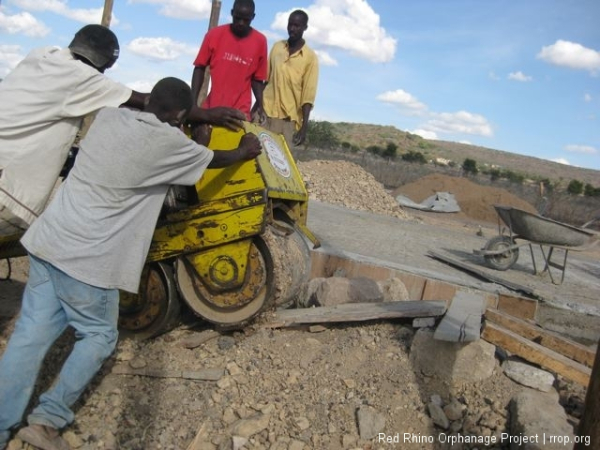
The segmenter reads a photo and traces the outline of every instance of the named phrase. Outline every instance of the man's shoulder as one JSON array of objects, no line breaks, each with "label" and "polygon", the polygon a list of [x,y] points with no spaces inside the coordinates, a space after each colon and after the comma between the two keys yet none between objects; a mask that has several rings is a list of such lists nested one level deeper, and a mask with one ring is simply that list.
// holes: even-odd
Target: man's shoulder
[{"label": "man's shoulder", "polygon": [[206,33],[206,37],[219,36],[231,34],[230,28],[230,24],[224,24],[212,28]]},{"label": "man's shoulder", "polygon": [[310,55],[315,57],[317,56],[315,51],[306,43],[305,43],[302,49],[302,50]]}]

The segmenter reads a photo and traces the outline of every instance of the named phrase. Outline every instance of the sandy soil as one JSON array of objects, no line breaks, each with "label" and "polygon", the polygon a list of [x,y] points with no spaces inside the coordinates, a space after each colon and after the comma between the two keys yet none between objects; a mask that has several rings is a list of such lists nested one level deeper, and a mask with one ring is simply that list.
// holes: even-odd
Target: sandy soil
[{"label": "sandy soil", "polygon": [[[437,436],[442,430],[435,426],[427,410],[432,395],[439,395],[445,404],[455,400],[464,407],[461,418],[453,422],[451,432],[493,435],[507,430],[508,406],[511,397],[523,388],[503,375],[498,360],[492,377],[480,383],[451,389],[433,377],[414,371],[410,361],[410,346],[415,333],[409,321],[387,321],[333,326],[311,330],[307,328],[270,330],[257,323],[240,332],[223,334],[193,349],[184,348],[183,341],[210,327],[186,315],[180,327],[151,341],[140,342],[129,338],[121,338],[117,349],[76,406],[76,420],[63,434],[73,447],[84,450],[99,449],[151,450],[158,449],[377,449],[400,448],[429,449],[450,448],[438,442],[396,446],[378,443],[373,439],[361,439],[356,412],[367,407],[385,421],[385,434],[410,433],[421,436]],[[355,168],[335,163],[319,164],[328,170],[318,175],[303,163],[300,168],[309,184],[312,199],[334,204],[350,204],[349,215],[336,221],[351,220],[376,230],[375,225],[389,221],[391,226],[405,225],[406,259],[429,265],[434,271],[448,270],[439,263],[423,256],[423,247],[417,244],[439,238],[426,232],[464,237],[463,245],[471,246],[480,225],[476,219],[440,216],[401,210],[381,186]],[[18,312],[21,293],[27,276],[27,259],[13,260],[11,281],[0,281],[0,352],[6,344]],[[75,338],[68,330],[49,354],[36,390],[36,395],[50,385]],[[555,386],[574,424],[580,416],[585,389],[558,378]],[[373,245],[375,238],[355,235],[343,243],[348,246],[361,242],[384,259],[391,250]],[[317,234],[329,245],[334,245],[337,223],[323,215],[323,229]],[[322,186],[331,183],[334,178],[339,189],[333,194]],[[123,374],[123,368],[145,372],[144,376]],[[208,373],[213,375],[213,381],[189,379]],[[13,450],[27,449],[15,439],[9,448]],[[340,207],[327,212],[333,217],[347,209]],[[487,223],[483,233],[493,233],[493,226]],[[6,273],[6,266],[0,262],[0,277]],[[348,197],[361,200],[351,204]],[[348,222],[347,231],[355,232]]]}]

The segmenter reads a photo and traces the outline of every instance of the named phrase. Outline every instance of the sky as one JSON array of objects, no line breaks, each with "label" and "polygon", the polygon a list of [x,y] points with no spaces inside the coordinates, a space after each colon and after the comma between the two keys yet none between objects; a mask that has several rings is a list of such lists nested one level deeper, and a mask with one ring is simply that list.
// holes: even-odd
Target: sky
[{"label": "sky", "polygon": [[[320,64],[319,88],[311,119],[388,125],[431,139],[459,142],[600,170],[600,0],[256,0],[256,16],[252,25],[267,36],[269,48],[278,40],[287,38],[286,25],[290,11],[303,8],[309,15],[309,26],[304,36],[308,45],[318,53]],[[175,76],[191,83],[192,64],[209,23],[211,0],[115,0],[111,27],[120,40],[121,55],[116,65],[105,74],[139,91],[148,92],[156,81],[166,76]],[[0,0],[0,78],[4,77],[32,49],[43,46],[67,46],[77,30],[86,23],[100,23],[105,0]],[[230,23],[233,0],[223,0],[219,24]]]}]

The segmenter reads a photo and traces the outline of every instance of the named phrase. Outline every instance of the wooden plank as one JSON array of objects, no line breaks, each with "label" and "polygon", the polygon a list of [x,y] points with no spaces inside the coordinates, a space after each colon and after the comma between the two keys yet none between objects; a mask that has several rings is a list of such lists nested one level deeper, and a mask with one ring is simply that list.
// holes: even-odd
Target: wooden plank
[{"label": "wooden plank", "polygon": [[542,367],[555,372],[560,375],[584,386],[588,386],[591,374],[591,369],[560,354],[552,350],[548,349],[496,324],[487,321],[482,334],[482,338],[487,341]]},{"label": "wooden plank", "polygon": [[470,342],[479,340],[481,331],[482,316],[487,306],[486,297],[480,293],[476,293],[459,290],[454,297],[446,314],[434,332],[434,339],[453,342]]},{"label": "wooden plank", "polygon": [[197,371],[184,371],[163,369],[141,368],[133,368],[125,364],[117,364],[112,368],[111,373],[115,375],[127,375],[142,376],[154,378],[176,378],[201,381],[218,381],[224,374],[224,369],[205,369]]},{"label": "wooden plank", "polygon": [[[425,286],[427,279],[423,277],[412,274],[407,273],[403,273],[397,272],[393,276],[400,279],[406,287],[408,294],[409,298],[422,300]],[[435,300],[439,300],[442,298],[438,298]],[[431,298],[427,300],[434,300]]]},{"label": "wooden plank", "polygon": [[357,261],[341,256],[313,251],[311,254],[311,278],[322,277],[329,277],[333,276],[337,273],[342,273],[344,277],[350,278],[353,277],[366,277],[379,281],[387,279],[394,275],[394,270],[389,268]]},{"label": "wooden plank", "polygon": [[276,328],[292,326],[303,324],[342,322],[354,322],[381,319],[425,317],[434,317],[443,315],[447,309],[444,301],[418,301],[385,302],[377,303],[351,303],[332,306],[297,309],[277,310],[272,317],[272,323],[264,325],[271,328]]},{"label": "wooden plank", "polygon": [[592,371],[591,380],[587,388],[587,392],[584,406],[583,415],[578,427],[578,434],[582,439],[575,445],[574,450],[586,450],[590,448],[600,449],[600,348],[596,353],[595,360]]},{"label": "wooden plank", "polygon": [[585,346],[565,338],[556,333],[544,329],[536,325],[511,316],[498,310],[488,309],[485,313],[485,318],[490,321],[556,352],[585,365],[591,368],[594,362],[595,352]]},{"label": "wooden plank", "polygon": [[526,286],[515,283],[495,275],[486,272],[473,265],[439,253],[430,250],[427,255],[447,263],[453,266],[471,273],[481,278],[504,286],[512,290],[524,293],[531,296],[537,297],[538,295],[536,291]]},{"label": "wooden plank", "polygon": [[422,296],[422,300],[428,300],[441,299],[446,300],[448,305],[449,305],[456,294],[458,287],[455,285],[431,279],[427,279],[423,291]]},{"label": "wooden plank", "polygon": [[379,266],[364,262],[353,260],[346,257],[326,253],[322,251],[311,251],[311,278],[329,277],[333,276],[335,272],[341,272],[347,277],[351,277],[364,276],[378,281],[382,281],[394,277],[399,278],[404,284],[409,294],[409,298],[416,299],[422,299],[423,290],[427,279],[425,277],[403,272],[395,269]]},{"label": "wooden plank", "polygon": [[527,320],[535,320],[537,311],[538,301],[536,300],[511,296],[499,294],[497,309],[519,318]]}]

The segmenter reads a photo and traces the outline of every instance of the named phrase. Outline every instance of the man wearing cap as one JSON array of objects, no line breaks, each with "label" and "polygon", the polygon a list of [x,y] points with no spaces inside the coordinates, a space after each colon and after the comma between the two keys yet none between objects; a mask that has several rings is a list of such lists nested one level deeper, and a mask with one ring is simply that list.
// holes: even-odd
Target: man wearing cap
[{"label": "man wearing cap", "polygon": [[180,129],[192,109],[193,102],[190,87],[180,79],[170,77],[160,80],[154,87],[143,111],[107,107],[100,110],[85,137],[81,140],[79,153],[71,172],[39,219],[34,222],[21,240],[29,254],[30,274],[23,295],[21,313],[0,360],[0,449],[4,448],[13,429],[18,426],[34,391],[35,383],[47,351],[68,326],[75,328],[77,341],[62,367],[54,385],[39,397],[39,402],[27,418],[28,425],[17,433],[18,438],[38,448],[49,450],[67,450],[69,446],[58,431],[74,421],[74,413],[71,408],[116,346],[119,290],[137,293],[141,275],[161,207],[170,185],[194,185],[207,168],[225,167],[257,157],[261,152],[260,140],[250,132],[242,136],[237,149],[222,151],[205,148],[210,134],[202,127],[195,128],[192,141]]},{"label": "man wearing cap", "polygon": [[[113,32],[106,27],[99,25],[87,25],[78,31],[67,49],[49,47],[33,50],[0,84],[0,193],[0,237],[21,234],[40,215],[48,201],[80,126],[83,117],[104,107],[125,105],[141,109],[148,95],[137,92],[103,75],[104,71],[112,66],[119,56],[119,43]],[[190,115],[190,119],[235,126],[243,116],[239,111],[229,110],[202,111],[197,108]]]}]

